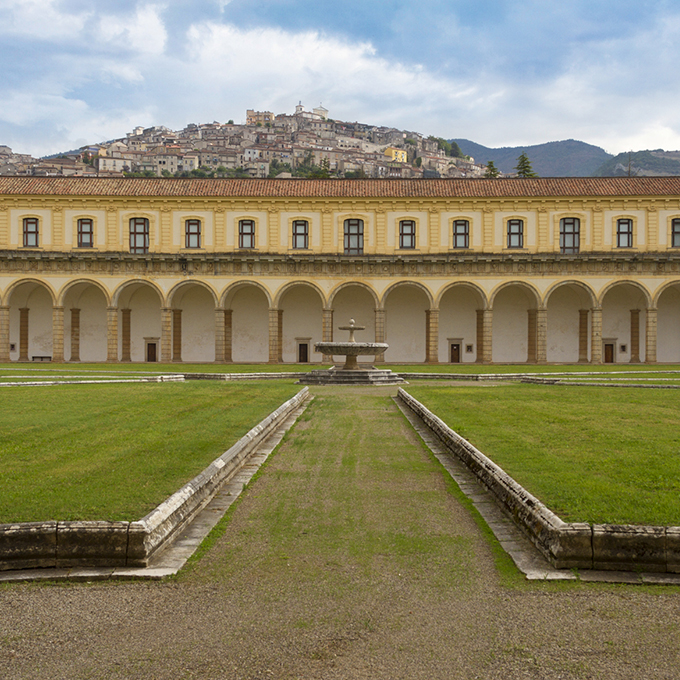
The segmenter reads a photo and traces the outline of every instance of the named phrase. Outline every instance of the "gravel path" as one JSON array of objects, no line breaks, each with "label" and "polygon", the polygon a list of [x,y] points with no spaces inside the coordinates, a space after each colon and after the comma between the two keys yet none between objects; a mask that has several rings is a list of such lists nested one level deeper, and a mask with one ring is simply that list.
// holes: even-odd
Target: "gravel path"
[{"label": "gravel path", "polygon": [[496,569],[492,548],[459,498],[449,491],[447,479],[383,390],[367,388],[337,392],[319,387],[316,400],[236,506],[222,536],[202,559],[172,582],[2,586],[0,590],[0,679],[247,679],[262,678],[347,679],[561,678],[674,679],[680,677],[680,589],[590,584],[531,584]]}]

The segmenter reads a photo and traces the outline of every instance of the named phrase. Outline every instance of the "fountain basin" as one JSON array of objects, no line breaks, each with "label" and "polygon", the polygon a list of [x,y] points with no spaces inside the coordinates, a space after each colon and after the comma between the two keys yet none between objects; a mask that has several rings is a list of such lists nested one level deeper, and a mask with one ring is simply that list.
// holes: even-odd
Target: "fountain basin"
[{"label": "fountain basin", "polygon": [[343,342],[319,342],[314,345],[315,351],[330,356],[345,356],[345,363],[342,370],[360,370],[357,361],[357,356],[376,356],[385,352],[389,347],[387,343]]}]

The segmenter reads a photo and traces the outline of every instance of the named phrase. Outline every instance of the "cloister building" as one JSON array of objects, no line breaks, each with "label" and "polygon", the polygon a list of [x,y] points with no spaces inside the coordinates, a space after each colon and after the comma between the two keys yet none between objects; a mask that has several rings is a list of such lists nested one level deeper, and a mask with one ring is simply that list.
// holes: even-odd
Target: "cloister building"
[{"label": "cloister building", "polygon": [[393,363],[680,362],[680,177],[399,180],[284,180],[117,179],[2,177],[0,181],[0,361],[320,362],[323,358],[312,349],[316,341],[346,338],[337,328],[352,318],[367,328],[356,339],[390,343],[382,360]]}]

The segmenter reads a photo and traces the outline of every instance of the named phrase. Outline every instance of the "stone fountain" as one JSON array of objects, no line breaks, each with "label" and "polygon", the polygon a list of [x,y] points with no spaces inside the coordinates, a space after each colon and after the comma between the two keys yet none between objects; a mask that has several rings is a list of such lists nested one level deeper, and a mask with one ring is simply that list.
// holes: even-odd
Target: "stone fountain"
[{"label": "stone fountain", "polygon": [[315,343],[314,350],[325,355],[345,357],[345,363],[341,367],[335,366],[326,370],[313,370],[306,376],[298,381],[302,384],[357,384],[388,385],[406,382],[389,369],[378,369],[371,365],[366,367],[359,366],[357,359],[360,356],[376,356],[385,352],[390,346],[385,343],[356,342],[354,332],[365,330],[365,326],[356,326],[354,319],[350,319],[350,325],[338,327],[349,332],[349,338],[347,342],[323,342]]}]

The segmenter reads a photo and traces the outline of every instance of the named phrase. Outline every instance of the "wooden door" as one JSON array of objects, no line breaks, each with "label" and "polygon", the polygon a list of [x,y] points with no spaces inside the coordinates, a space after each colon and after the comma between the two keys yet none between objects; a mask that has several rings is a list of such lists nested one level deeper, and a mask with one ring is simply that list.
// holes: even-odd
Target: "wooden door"
[{"label": "wooden door", "polygon": [[155,342],[151,342],[147,344],[147,362],[157,362],[157,346]]},{"label": "wooden door", "polygon": [[606,343],[604,346],[604,363],[614,363],[614,343]]},{"label": "wooden door", "polygon": [[309,347],[308,343],[300,343],[298,347],[298,363],[307,363],[309,360],[308,355],[309,351]]},{"label": "wooden door", "polygon": [[461,359],[460,357],[461,351],[461,345],[457,343],[451,343],[450,362],[453,363],[460,363]]}]

